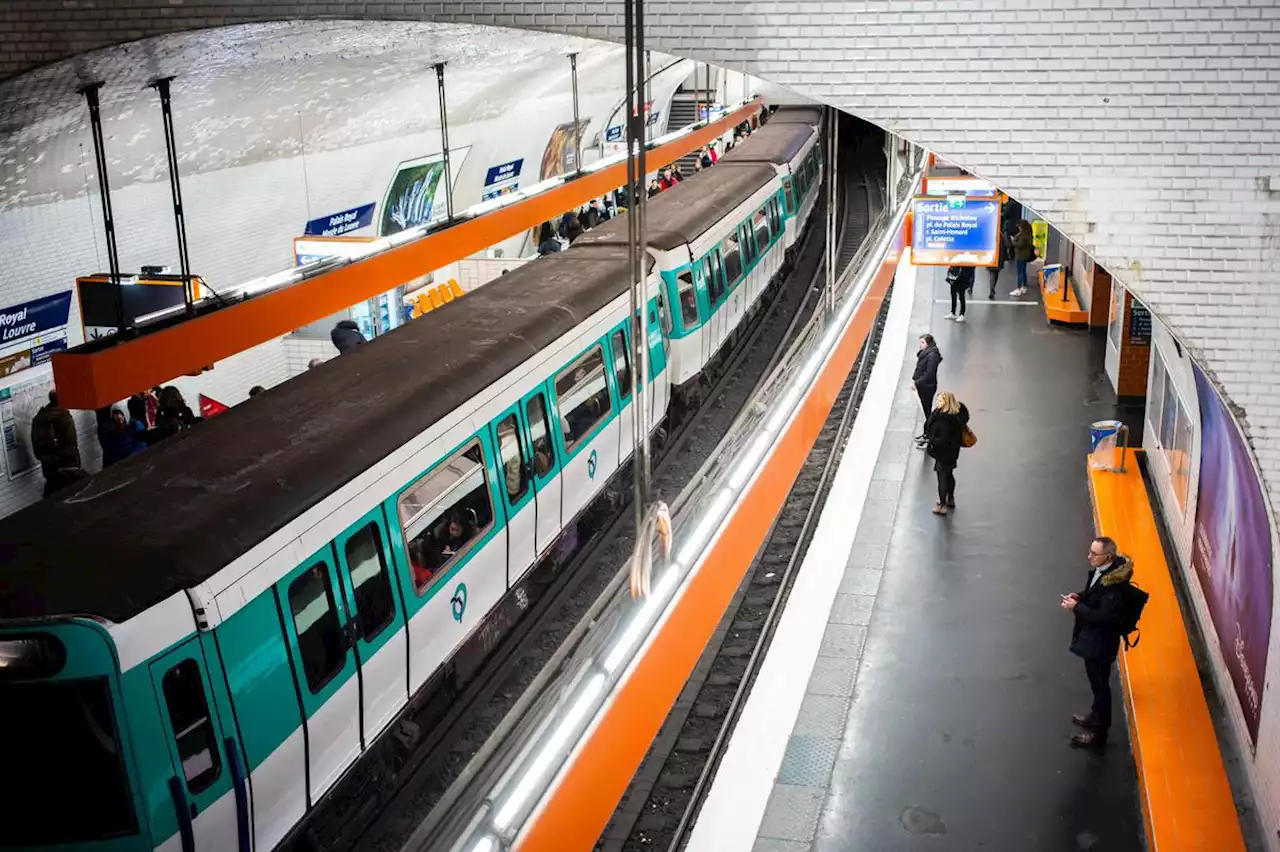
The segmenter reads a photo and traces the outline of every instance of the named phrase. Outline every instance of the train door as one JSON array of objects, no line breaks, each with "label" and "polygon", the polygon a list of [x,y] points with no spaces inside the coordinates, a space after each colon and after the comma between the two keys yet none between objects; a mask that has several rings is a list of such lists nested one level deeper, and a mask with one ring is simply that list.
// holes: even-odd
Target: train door
[{"label": "train door", "polygon": [[649,411],[648,427],[651,431],[654,425],[660,420],[667,407],[667,397],[669,390],[668,376],[663,374],[666,366],[667,340],[665,332],[666,325],[662,315],[665,309],[660,290],[658,297],[649,302],[648,311],[649,379],[650,393],[647,400]]},{"label": "train door", "polygon": [[[199,639],[194,636],[151,662],[150,669],[152,683],[163,721],[163,729],[173,774],[167,781],[168,793],[175,812],[182,852],[198,852],[239,849],[248,852],[248,832],[240,830],[241,819],[247,828],[248,814],[238,814],[231,769],[228,765],[224,742],[232,732],[229,725],[224,729],[214,709],[214,703]],[[248,808],[247,797],[242,806]]]},{"label": "train door", "polygon": [[708,295],[709,311],[705,325],[703,339],[704,346],[699,365],[704,368],[718,348],[721,337],[721,326],[723,322],[723,305],[725,293],[724,277],[716,274],[719,264],[719,251],[718,248],[702,260],[700,271],[705,283]]},{"label": "train door", "polygon": [[341,596],[335,594],[335,581],[330,559],[331,549],[327,548],[277,583],[276,588],[305,719],[309,801],[313,804],[325,793],[361,751],[360,708],[361,704],[356,659],[350,652],[355,623],[347,619]]},{"label": "train door", "polygon": [[353,615],[348,625],[348,641],[352,642],[357,659],[361,718],[361,745],[366,748],[407,702],[407,643],[404,634],[406,620],[403,605],[391,576],[390,559],[383,509],[379,506],[362,518],[336,540],[344,607]]},{"label": "train door", "polygon": [[611,392],[604,346],[597,342],[556,374],[554,381],[555,399],[553,416],[558,424],[558,448],[561,454],[562,519],[566,521],[575,517],[591,500],[618,467],[616,427],[616,406]]},{"label": "train door", "polygon": [[610,343],[612,368],[616,377],[617,397],[619,401],[618,434],[618,457],[620,465],[634,450],[633,425],[635,415],[635,406],[631,404],[631,349],[629,345],[630,334],[629,324],[625,324],[610,332]]},{"label": "train door", "polygon": [[528,428],[533,462],[533,488],[535,495],[536,520],[535,527],[535,552],[539,557],[547,552],[561,532],[561,505],[562,483],[559,475],[558,448],[551,435],[546,392],[541,386],[522,401]]},{"label": "train door", "polygon": [[515,583],[532,565],[538,555],[537,541],[538,511],[534,486],[531,480],[535,467],[528,431],[520,415],[521,406],[517,403],[501,415],[494,426],[494,440],[499,454],[500,490],[507,520],[507,588]]}]

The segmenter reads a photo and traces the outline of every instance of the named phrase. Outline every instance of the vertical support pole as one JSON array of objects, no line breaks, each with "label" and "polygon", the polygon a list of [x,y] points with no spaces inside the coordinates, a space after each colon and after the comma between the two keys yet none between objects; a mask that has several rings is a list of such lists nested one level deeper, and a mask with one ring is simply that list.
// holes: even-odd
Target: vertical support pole
[{"label": "vertical support pole", "polygon": [[573,112],[575,147],[575,172],[580,173],[582,169],[582,161],[581,126],[579,116],[579,93],[577,69],[577,52],[569,54],[571,70]]},{"label": "vertical support pole", "polygon": [[118,254],[110,193],[98,91],[105,84],[99,81],[87,84],[78,90],[85,97],[90,115],[90,122],[95,155],[95,166],[98,177],[109,266],[110,279],[115,287],[115,303],[118,334],[124,334],[126,324]]},{"label": "vertical support pole", "polygon": [[[651,53],[643,48],[643,15],[642,0],[635,0],[636,4],[637,34],[637,57],[643,57],[643,65],[636,71],[643,74],[644,86],[644,104],[648,106],[648,110],[641,110],[646,113],[643,124],[644,132],[643,138],[647,144],[650,137],[649,122],[652,106]],[[642,153],[644,149],[642,145]]]},{"label": "vertical support pole", "polygon": [[828,313],[833,315],[835,306],[836,265],[836,198],[835,137],[838,124],[838,114],[834,107],[828,107],[828,118],[825,145],[826,163],[824,168],[827,183],[826,224],[826,235],[827,239],[826,262],[827,273],[825,306]]},{"label": "vertical support pole", "polygon": [[643,27],[643,0],[624,0],[624,21],[626,56],[626,83],[628,95],[626,144],[631,208],[628,213],[628,262],[630,293],[632,358],[631,383],[633,406],[633,504],[637,533],[641,531],[649,494],[650,465],[648,452],[649,414],[647,403],[649,375],[647,281],[648,275],[645,242],[644,215],[647,197],[645,152],[648,116],[644,107],[648,100],[648,53],[644,50]]},{"label": "vertical support pole", "polygon": [[170,84],[173,76],[155,79],[149,86],[158,92],[161,104],[162,118],[178,247],[180,272],[187,315],[194,314],[194,295],[190,271],[189,254],[180,184],[179,166],[176,150],[176,142],[171,105],[171,91]]},{"label": "vertical support pole", "polygon": [[433,65],[437,75],[439,110],[440,114],[442,147],[446,186],[446,218],[451,221],[453,217],[451,160],[448,129],[447,106],[444,73],[446,62],[438,62]]}]

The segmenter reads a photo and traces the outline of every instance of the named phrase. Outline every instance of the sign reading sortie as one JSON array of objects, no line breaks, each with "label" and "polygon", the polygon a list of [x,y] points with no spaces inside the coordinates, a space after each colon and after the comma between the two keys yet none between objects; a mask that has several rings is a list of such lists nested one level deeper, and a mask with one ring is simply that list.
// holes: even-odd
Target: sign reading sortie
[{"label": "sign reading sortie", "polygon": [[998,263],[999,247],[1000,201],[994,198],[976,198],[957,195],[943,199],[926,197],[915,197],[912,206],[912,261],[914,265],[981,266],[994,266]]}]

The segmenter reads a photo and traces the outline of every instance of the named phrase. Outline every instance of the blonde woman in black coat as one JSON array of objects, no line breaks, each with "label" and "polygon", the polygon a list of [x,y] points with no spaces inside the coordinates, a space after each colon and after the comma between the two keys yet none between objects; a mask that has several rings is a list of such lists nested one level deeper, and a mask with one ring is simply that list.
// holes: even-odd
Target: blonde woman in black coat
[{"label": "blonde woman in black coat", "polygon": [[929,453],[935,460],[934,468],[937,475],[938,487],[938,501],[932,511],[938,515],[946,515],[950,509],[955,507],[955,482],[954,471],[957,465],[964,429],[969,421],[969,413],[966,407],[956,399],[953,393],[944,391],[937,395],[935,406],[926,421],[924,432]]}]

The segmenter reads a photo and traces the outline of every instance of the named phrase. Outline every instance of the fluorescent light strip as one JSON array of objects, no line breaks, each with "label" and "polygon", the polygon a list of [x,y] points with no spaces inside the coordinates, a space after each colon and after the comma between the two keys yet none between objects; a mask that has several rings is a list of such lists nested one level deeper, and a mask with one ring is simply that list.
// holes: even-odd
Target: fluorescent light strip
[{"label": "fluorescent light strip", "polygon": [[682,567],[681,563],[673,563],[667,568],[657,586],[651,590],[649,596],[642,607],[636,612],[619,640],[610,651],[603,664],[604,670],[610,675],[614,674],[626,656],[637,642],[651,621],[653,616],[673,589]]},{"label": "fluorescent light strip", "polygon": [[495,847],[494,839],[490,836],[484,836],[472,848],[472,852],[491,852]]},{"label": "fluorescent light strip", "polygon": [[729,488],[735,491],[740,490],[750,478],[758,465],[773,443],[773,433],[766,429],[757,436],[746,453],[740,458],[734,461],[735,469],[728,483]]},{"label": "fluorescent light strip", "polygon": [[543,745],[534,761],[530,764],[513,791],[508,797],[493,819],[493,825],[500,830],[506,830],[527,803],[537,785],[543,782],[554,761],[561,755],[570,738],[605,688],[605,675],[599,672],[590,680],[552,735]]},{"label": "fluorescent light strip", "polygon": [[677,563],[692,565],[697,555],[710,539],[722,520],[725,512],[733,501],[734,493],[722,488],[717,494],[710,506],[696,525],[692,534],[682,546],[676,558]]}]

